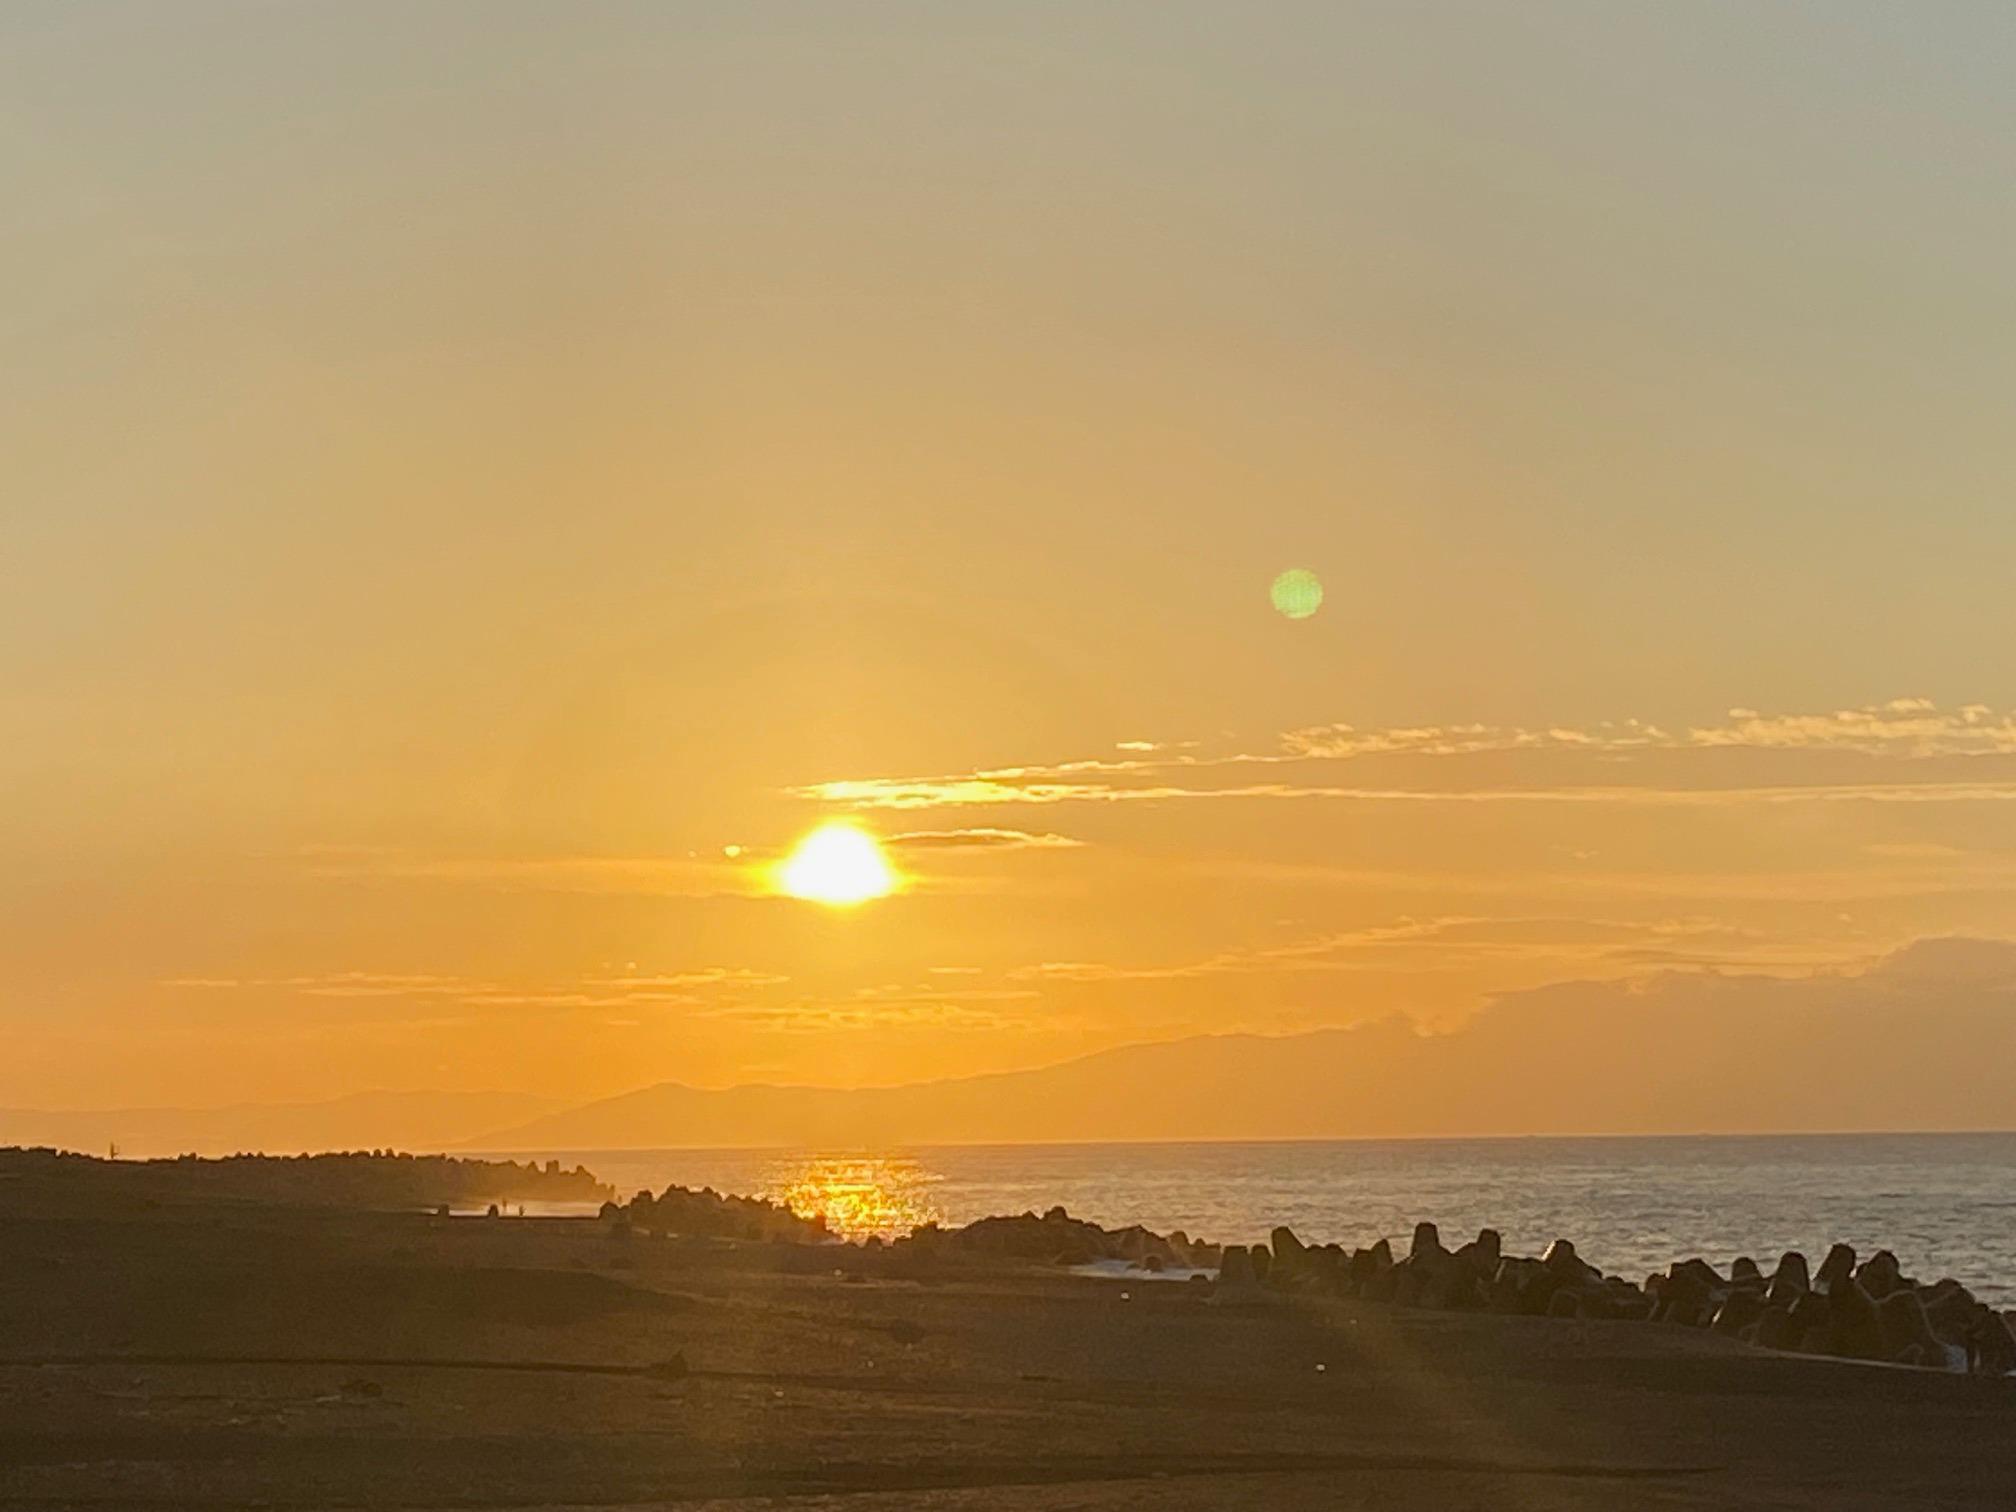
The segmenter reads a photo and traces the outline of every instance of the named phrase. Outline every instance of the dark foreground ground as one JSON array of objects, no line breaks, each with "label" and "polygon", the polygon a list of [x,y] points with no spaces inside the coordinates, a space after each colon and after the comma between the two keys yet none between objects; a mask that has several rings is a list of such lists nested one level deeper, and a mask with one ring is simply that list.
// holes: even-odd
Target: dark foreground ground
[{"label": "dark foreground ground", "polygon": [[[1651,1326],[1387,1311],[1373,1304],[1273,1302],[1226,1306],[1186,1282],[1117,1283],[1024,1269],[907,1280],[836,1275],[846,1251],[612,1239],[592,1222],[415,1218],[198,1205],[87,1213],[0,1192],[0,1507],[770,1507],[809,1509],[1298,1509],[1997,1508],[2016,1506],[2016,1384],[1759,1353],[1698,1332]],[[684,1356],[686,1375],[645,1369]]]}]

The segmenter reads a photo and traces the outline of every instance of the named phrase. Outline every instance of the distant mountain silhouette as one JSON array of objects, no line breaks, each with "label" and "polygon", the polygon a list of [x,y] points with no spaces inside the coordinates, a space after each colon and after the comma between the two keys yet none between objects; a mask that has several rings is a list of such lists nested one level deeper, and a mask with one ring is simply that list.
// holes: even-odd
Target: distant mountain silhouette
[{"label": "distant mountain silhouette", "polygon": [[865,1090],[754,1086],[708,1091],[668,1082],[498,1130],[471,1145],[498,1151],[584,1151],[603,1148],[1394,1136],[1554,1133],[2016,1128],[2016,947],[2001,941],[1928,940],[1898,952],[1864,972],[1797,978],[1674,973],[1632,983],[1568,983],[1508,996],[1455,1032],[1425,1036],[1399,1016],[1352,1028],[1276,1037],[1232,1034],[1122,1047],[1047,1068]]},{"label": "distant mountain silhouette", "polygon": [[481,1130],[537,1116],[563,1106],[561,1100],[520,1093],[402,1092],[370,1091],[322,1102],[283,1104],[245,1103],[213,1109],[156,1108],[73,1111],[0,1109],[0,1144],[45,1145],[102,1154],[115,1142],[123,1154],[136,1157],[192,1153],[210,1155],[250,1151],[287,1153],[366,1148],[438,1150],[466,1141]]},{"label": "distant mountain silhouette", "polygon": [[1673,973],[1639,982],[1571,982],[1507,996],[1456,1032],[1421,1034],[1399,1015],[1356,1027],[1281,1036],[1237,1034],[1125,1046],[1036,1070],[859,1091],[752,1086],[708,1092],[668,1082],[513,1126],[471,1143],[500,1152],[791,1144],[799,1147],[1127,1139],[1280,1139],[1517,1133],[1670,1133],[1855,1129],[2011,1129],[2016,1123],[2016,945],[1979,939],[1926,939],[1863,972],[1794,979]]},{"label": "distant mountain silhouette", "polygon": [[859,1090],[754,1085],[710,1091],[668,1082],[581,1106],[518,1093],[368,1092],[323,1102],[75,1112],[0,1109],[0,1144],[46,1144],[100,1154],[114,1141],[129,1155],[384,1148],[549,1153],[640,1147],[851,1146],[984,1142],[1445,1136],[1544,1133],[2016,1129],[2016,942],[1945,937],[1918,941],[1859,971],[1824,971],[1794,978],[1678,971],[1628,981],[1563,983],[1504,996],[1452,1033],[1421,1034],[1403,1017],[1292,1036],[1222,1035],[1120,1047],[1046,1068]]}]

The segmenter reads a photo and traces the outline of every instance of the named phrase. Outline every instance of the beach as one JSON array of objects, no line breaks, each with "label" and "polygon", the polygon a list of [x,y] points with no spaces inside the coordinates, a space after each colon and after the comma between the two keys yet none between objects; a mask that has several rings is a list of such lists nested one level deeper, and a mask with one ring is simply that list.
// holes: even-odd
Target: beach
[{"label": "beach", "polygon": [[1007,1260],[896,1275],[851,1246],[617,1236],[592,1219],[452,1217],[206,1202],[141,1202],[119,1209],[54,1189],[9,1193],[0,1241],[0,1505],[126,1507],[489,1507],[796,1506],[810,1508],[1463,1508],[1984,1508],[2005,1506],[2016,1477],[2016,1382],[1767,1353],[1699,1330],[1631,1323],[1414,1311],[1353,1299],[1223,1295],[1199,1282],[1098,1278]]}]

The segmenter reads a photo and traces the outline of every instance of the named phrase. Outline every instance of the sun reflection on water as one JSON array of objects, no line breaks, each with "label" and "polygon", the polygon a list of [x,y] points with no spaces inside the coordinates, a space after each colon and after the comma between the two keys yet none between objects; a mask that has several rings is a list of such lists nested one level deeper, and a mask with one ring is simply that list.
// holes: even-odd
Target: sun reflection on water
[{"label": "sun reflection on water", "polygon": [[855,1155],[795,1159],[770,1171],[763,1194],[804,1216],[824,1215],[829,1231],[840,1239],[897,1238],[924,1224],[941,1220],[942,1215],[932,1199],[931,1188],[943,1178],[914,1159]]}]

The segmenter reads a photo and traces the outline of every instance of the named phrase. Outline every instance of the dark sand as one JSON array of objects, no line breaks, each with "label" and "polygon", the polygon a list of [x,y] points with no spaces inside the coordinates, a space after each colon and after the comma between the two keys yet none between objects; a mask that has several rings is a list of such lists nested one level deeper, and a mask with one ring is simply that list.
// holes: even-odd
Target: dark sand
[{"label": "dark sand", "polygon": [[[930,1281],[840,1278],[844,1252],[647,1240],[618,1245],[592,1222],[379,1216],[195,1205],[90,1215],[14,1191],[0,1201],[0,1506],[302,1507],[774,1506],[845,1509],[1298,1509],[2005,1508],[2016,1504],[2016,1384],[1761,1353],[1699,1332],[1653,1326],[1392,1311],[1370,1304],[1277,1300],[1227,1307],[1185,1282],[1117,1283],[1013,1268]],[[692,1373],[676,1381],[633,1370],[682,1354]]]}]

